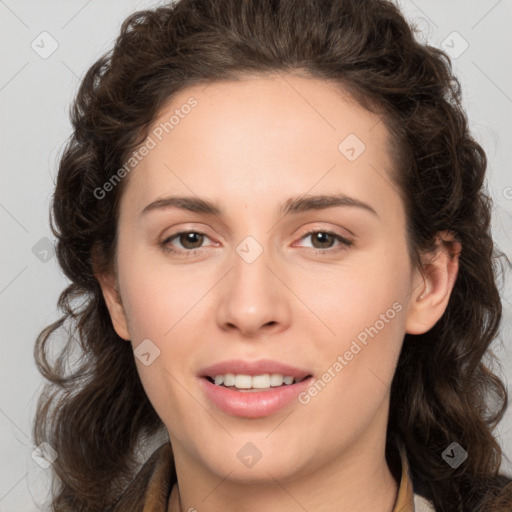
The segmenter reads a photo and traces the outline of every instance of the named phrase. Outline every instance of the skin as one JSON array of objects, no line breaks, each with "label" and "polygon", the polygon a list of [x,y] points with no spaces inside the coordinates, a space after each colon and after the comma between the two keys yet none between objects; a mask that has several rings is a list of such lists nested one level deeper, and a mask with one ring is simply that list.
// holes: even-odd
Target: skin
[{"label": "skin", "polygon": [[[436,253],[425,255],[424,275],[412,266],[407,253],[404,206],[390,177],[393,166],[388,131],[377,115],[367,111],[326,81],[288,74],[256,76],[188,88],[170,100],[154,123],[156,127],[192,96],[199,102],[142,160],[130,174],[120,203],[117,273],[97,275],[117,333],[135,347],[149,337],[161,353],[148,367],[136,359],[138,371],[147,395],[166,426],[174,451],[178,479],[167,510],[230,511],[368,511],[392,511],[399,488],[385,460],[385,441],[391,384],[405,332],[417,335],[430,329],[444,313],[458,269],[458,258],[441,245]],[[274,359],[308,370],[318,379],[345,352],[360,332],[371,326],[397,301],[402,308],[307,406],[295,401],[280,412],[254,420],[228,415],[211,404],[198,386],[197,375],[201,368],[228,359]],[[369,204],[377,214],[350,205],[281,216],[278,207],[292,196],[343,193]],[[218,203],[223,211],[220,217],[171,208],[140,215],[146,205],[168,195],[196,196]],[[367,147],[352,163],[337,148],[348,134],[355,134]],[[250,265],[235,250],[248,235],[256,239],[264,252]],[[190,240],[176,237],[166,244],[184,252],[200,247],[192,257],[166,252],[158,243],[186,230],[207,235]],[[249,469],[236,456],[248,441],[256,445],[263,457]],[[307,231],[331,231],[353,242],[347,247],[335,238],[319,241]]]}]

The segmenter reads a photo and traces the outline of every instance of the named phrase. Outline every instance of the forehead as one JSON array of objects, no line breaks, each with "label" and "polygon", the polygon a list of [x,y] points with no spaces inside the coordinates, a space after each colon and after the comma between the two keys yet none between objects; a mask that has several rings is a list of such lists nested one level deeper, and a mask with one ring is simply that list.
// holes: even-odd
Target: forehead
[{"label": "forehead", "polygon": [[265,200],[280,190],[286,189],[286,196],[308,192],[323,193],[333,190],[367,197],[382,195],[385,184],[389,189],[391,165],[388,131],[379,116],[364,109],[347,93],[329,81],[286,74],[247,77],[236,81],[220,81],[186,88],[171,98],[160,111],[149,131],[152,148],[140,161],[129,177],[133,184],[128,188],[134,203],[152,200],[167,193],[178,192],[212,197],[216,190],[220,196],[237,197],[244,196],[245,202]]},{"label": "forehead", "polygon": [[[338,150],[338,144],[346,134],[358,135],[362,142],[370,137],[370,133],[379,125],[373,134],[372,139],[387,135],[387,131],[379,116],[365,109],[345,91],[331,81],[288,74],[269,74],[245,77],[235,81],[221,81],[193,86],[179,92],[163,106],[153,125],[152,130],[163,129],[162,136],[178,132],[189,140],[195,135],[205,144],[213,142],[217,148],[229,148],[231,155],[238,144],[265,141],[265,148],[305,139],[304,151],[318,149],[323,139],[325,147]],[[171,130],[166,130],[166,123],[173,117]],[[191,108],[187,106],[192,102],[196,105]]]}]

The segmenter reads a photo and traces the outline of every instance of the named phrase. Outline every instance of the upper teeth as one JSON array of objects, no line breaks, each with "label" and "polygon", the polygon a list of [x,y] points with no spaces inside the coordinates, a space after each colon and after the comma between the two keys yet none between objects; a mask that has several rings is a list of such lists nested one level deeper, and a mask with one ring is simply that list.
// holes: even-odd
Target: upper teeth
[{"label": "upper teeth", "polygon": [[216,385],[233,386],[237,388],[244,389],[256,388],[261,389],[280,386],[283,384],[291,385],[294,381],[294,376],[284,376],[281,374],[266,374],[253,376],[241,374],[233,374],[229,373],[227,374],[215,376],[214,381]]}]

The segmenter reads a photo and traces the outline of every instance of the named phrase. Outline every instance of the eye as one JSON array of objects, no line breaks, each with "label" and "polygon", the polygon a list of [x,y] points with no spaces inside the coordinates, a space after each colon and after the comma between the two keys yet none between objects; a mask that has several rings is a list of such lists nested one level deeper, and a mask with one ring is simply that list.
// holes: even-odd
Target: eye
[{"label": "eye", "polygon": [[[314,252],[316,253],[337,252],[351,246],[353,242],[331,231],[319,230],[310,231],[301,237],[301,240],[306,238],[311,237]],[[336,242],[337,240],[339,244],[333,248],[332,242]]]},{"label": "eye", "polygon": [[[190,256],[195,254],[197,250],[201,249],[205,238],[210,239],[207,235],[201,232],[191,231],[182,231],[174,234],[162,241],[160,245],[165,251]],[[324,230],[318,230],[314,231],[310,231],[303,235],[300,240],[311,237],[313,245],[312,249],[316,254],[327,253],[334,253],[351,246],[353,242],[333,232]],[[177,247],[171,243],[175,240],[181,244],[181,248]],[[333,247],[333,242],[338,242],[338,245]]]},{"label": "eye", "polygon": [[[205,234],[200,232],[190,231],[185,231],[174,234],[160,243],[163,249],[169,252],[194,254],[197,249],[200,249],[205,237],[210,238]],[[176,239],[182,246],[182,248],[176,248],[170,243]]]}]

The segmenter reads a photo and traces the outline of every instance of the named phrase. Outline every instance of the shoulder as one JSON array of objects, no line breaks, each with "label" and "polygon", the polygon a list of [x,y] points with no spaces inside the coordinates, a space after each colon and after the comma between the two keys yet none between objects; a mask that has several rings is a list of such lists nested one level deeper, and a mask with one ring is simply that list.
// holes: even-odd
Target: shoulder
[{"label": "shoulder", "polygon": [[120,497],[110,512],[141,512],[148,509],[149,506],[151,510],[166,510],[166,506],[169,495],[176,480],[172,449],[168,441],[157,448],[143,465],[139,471]]},{"label": "shoulder", "polygon": [[415,493],[414,496],[414,512],[435,512],[435,509],[433,505],[432,501],[431,501],[420,495]]},{"label": "shoulder", "polygon": [[[474,485],[473,489],[465,497],[466,501],[466,506],[470,506],[472,511],[477,512],[512,512],[512,477],[503,474],[499,474],[491,479],[487,479],[478,484]],[[435,512],[436,510],[433,504],[432,497],[424,483],[414,479],[414,512]]]}]

